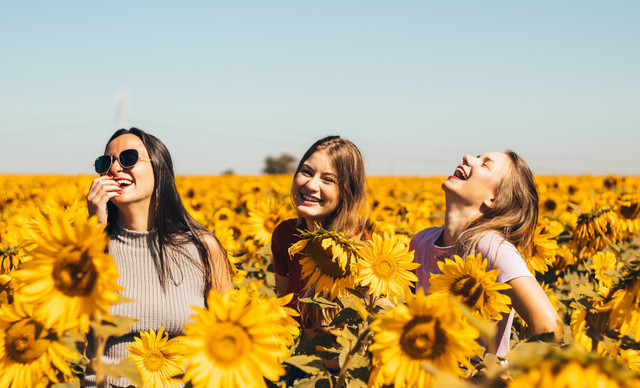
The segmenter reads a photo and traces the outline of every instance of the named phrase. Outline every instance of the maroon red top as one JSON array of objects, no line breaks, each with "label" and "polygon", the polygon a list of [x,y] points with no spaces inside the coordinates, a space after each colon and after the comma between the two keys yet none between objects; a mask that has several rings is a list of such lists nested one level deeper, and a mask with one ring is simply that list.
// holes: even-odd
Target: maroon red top
[{"label": "maroon red top", "polygon": [[288,283],[284,294],[294,293],[294,297],[287,306],[297,310],[298,299],[304,294],[303,289],[306,285],[306,279],[301,279],[301,273],[302,267],[299,262],[303,257],[300,252],[291,258],[289,256],[288,249],[294,244],[300,240],[299,233],[297,229],[297,219],[290,219],[280,223],[274,230],[272,234],[271,247],[273,258],[273,268],[275,273],[282,276],[288,277]]},{"label": "maroon red top", "polygon": [[[291,293],[295,294],[287,306],[299,311],[298,306],[298,299],[303,296],[305,287],[307,283],[307,279],[301,279],[301,273],[302,267],[299,261],[303,258],[302,253],[297,253],[290,259],[288,249],[294,244],[300,240],[299,233],[297,229],[297,219],[290,219],[280,223],[274,230],[272,234],[271,247],[273,258],[273,268],[275,273],[282,276],[288,277],[288,283],[284,295]],[[361,237],[363,241],[371,241],[370,235],[365,231]]]}]

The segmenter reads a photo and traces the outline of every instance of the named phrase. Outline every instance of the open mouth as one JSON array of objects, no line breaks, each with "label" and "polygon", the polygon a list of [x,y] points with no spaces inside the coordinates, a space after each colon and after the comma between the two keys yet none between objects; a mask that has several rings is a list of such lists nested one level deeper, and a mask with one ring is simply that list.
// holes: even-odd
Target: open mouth
[{"label": "open mouth", "polygon": [[303,201],[308,202],[318,203],[322,202],[321,199],[316,198],[302,193],[300,193],[300,197]]},{"label": "open mouth", "polygon": [[468,176],[464,168],[460,165],[456,168],[456,169],[453,175],[454,176],[459,179],[461,180],[465,180],[465,182],[468,178]]},{"label": "open mouth", "polygon": [[126,187],[132,184],[133,183],[131,180],[125,179],[115,179],[115,182],[122,188]]}]

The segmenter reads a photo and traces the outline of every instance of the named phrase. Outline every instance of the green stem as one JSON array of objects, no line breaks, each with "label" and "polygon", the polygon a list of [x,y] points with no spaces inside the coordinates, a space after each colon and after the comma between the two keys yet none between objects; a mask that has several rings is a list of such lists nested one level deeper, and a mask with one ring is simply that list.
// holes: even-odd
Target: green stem
[{"label": "green stem", "polygon": [[365,326],[359,335],[357,341],[353,347],[346,356],[345,361],[341,368],[338,379],[336,384],[336,388],[341,388],[345,383],[347,368],[352,358],[368,340],[368,338],[371,333],[368,323],[365,323]]},{"label": "green stem", "polygon": [[106,342],[101,335],[94,336],[96,343],[96,354],[93,360],[93,368],[96,374],[96,383],[98,388],[104,388],[104,382],[102,358],[106,344]]}]

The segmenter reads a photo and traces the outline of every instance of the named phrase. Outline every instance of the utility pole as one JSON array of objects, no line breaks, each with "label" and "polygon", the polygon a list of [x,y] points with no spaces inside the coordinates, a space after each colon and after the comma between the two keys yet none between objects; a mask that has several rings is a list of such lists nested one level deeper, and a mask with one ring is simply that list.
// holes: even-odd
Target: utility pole
[{"label": "utility pole", "polygon": [[117,129],[123,128],[128,129],[130,126],[129,115],[128,92],[126,88],[121,88],[116,96],[117,112]]}]

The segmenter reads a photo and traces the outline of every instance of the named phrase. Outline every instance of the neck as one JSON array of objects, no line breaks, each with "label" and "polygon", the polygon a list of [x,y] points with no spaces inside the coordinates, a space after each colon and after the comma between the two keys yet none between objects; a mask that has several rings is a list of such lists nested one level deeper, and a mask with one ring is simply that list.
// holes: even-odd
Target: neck
[{"label": "neck", "polygon": [[447,202],[446,207],[444,221],[444,230],[443,234],[444,244],[448,246],[454,245],[458,238],[466,228],[469,222],[481,214],[480,211],[465,207],[451,205]]},{"label": "neck", "polygon": [[150,228],[150,221],[152,213],[151,207],[147,203],[146,207],[144,204],[131,204],[118,209],[118,222],[127,229],[135,231],[148,231]]},{"label": "neck", "polygon": [[308,218],[304,218],[306,227],[308,231],[313,232],[316,230],[316,224],[323,225],[323,224],[322,220]]},{"label": "neck", "polygon": [[316,227],[315,226],[315,220],[307,219],[305,217],[305,223],[307,230],[311,232],[315,231]]}]

